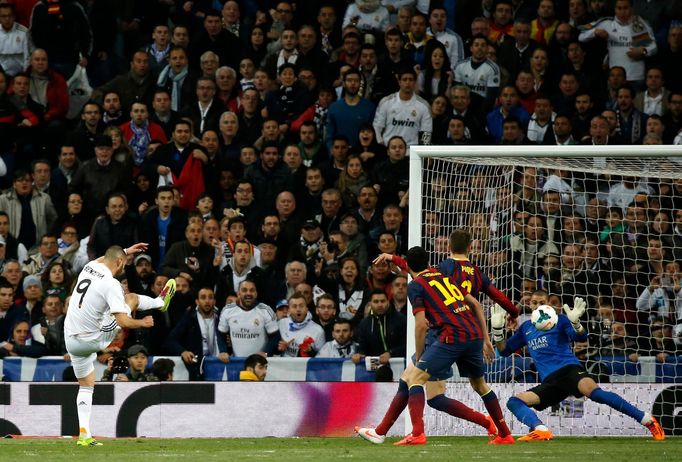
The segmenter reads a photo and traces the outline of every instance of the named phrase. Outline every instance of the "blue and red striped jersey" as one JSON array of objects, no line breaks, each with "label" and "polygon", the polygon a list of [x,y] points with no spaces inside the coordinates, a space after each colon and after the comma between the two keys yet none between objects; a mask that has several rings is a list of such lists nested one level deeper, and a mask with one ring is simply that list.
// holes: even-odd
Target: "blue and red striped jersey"
[{"label": "blue and red striped jersey", "polygon": [[411,303],[413,313],[424,311],[426,318],[430,323],[432,328],[437,330],[439,339],[446,343],[456,342],[461,343],[482,338],[483,334],[476,315],[463,299],[469,293],[466,287],[460,287],[455,280],[445,275],[433,267],[418,274],[408,285],[408,297]]},{"label": "blue and red striped jersey", "polygon": [[479,267],[468,260],[455,260],[451,258],[447,258],[439,264],[438,270],[445,275],[449,276],[459,285],[465,289],[474,297],[478,299],[480,293],[486,294],[492,300],[503,308],[514,317],[518,317],[518,310],[514,304],[493,284],[489,277],[482,272]]},{"label": "blue and red striped jersey", "polygon": [[455,260],[451,258],[447,258],[440,263],[438,267],[439,271],[445,275],[449,276],[460,286],[464,288],[473,296],[477,299],[481,292],[486,293],[491,283],[490,279],[482,273],[479,267],[468,260]]}]

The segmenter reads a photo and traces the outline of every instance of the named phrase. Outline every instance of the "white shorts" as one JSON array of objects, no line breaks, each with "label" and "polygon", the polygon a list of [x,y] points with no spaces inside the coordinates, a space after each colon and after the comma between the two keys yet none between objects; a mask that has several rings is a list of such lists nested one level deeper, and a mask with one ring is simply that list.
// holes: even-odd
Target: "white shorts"
[{"label": "white shorts", "polygon": [[85,337],[80,337],[76,335],[66,336],[65,341],[66,349],[70,356],[72,365],[77,378],[84,378],[94,371],[94,362],[97,356],[96,353],[106,348],[114,339],[121,327],[117,327],[111,331],[99,332],[93,336]]}]

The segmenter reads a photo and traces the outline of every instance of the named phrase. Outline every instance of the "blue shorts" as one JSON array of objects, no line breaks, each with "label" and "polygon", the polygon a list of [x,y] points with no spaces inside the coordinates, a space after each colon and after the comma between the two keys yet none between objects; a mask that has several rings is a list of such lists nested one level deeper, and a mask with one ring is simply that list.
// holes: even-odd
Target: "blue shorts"
[{"label": "blue shorts", "polygon": [[447,344],[437,341],[428,346],[419,361],[415,364],[417,368],[426,372],[433,378],[437,378],[437,380],[448,378],[452,376],[452,365],[456,363],[461,377],[476,378],[484,376],[484,364],[482,352],[483,344],[483,340],[479,339],[463,343],[457,343]]}]

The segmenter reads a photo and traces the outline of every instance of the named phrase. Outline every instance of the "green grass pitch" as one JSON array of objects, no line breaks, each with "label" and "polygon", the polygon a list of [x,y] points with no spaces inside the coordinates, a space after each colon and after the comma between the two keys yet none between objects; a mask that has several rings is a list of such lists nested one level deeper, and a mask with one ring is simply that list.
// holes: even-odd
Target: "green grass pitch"
[{"label": "green grass pitch", "polygon": [[399,438],[390,438],[382,445],[373,445],[357,438],[278,438],[244,439],[140,439],[101,440],[105,445],[98,447],[77,447],[74,440],[58,439],[33,439],[3,440],[0,444],[0,461],[16,461],[39,458],[45,461],[117,461],[184,460],[188,462],[209,460],[250,461],[309,461],[352,460],[377,462],[422,461],[534,461],[596,461],[600,462],[621,461],[674,461],[682,459],[682,438],[670,438],[662,442],[655,442],[649,438],[576,438],[564,437],[548,442],[518,443],[512,446],[489,446],[483,437],[432,437],[426,446],[396,447],[392,445]]}]

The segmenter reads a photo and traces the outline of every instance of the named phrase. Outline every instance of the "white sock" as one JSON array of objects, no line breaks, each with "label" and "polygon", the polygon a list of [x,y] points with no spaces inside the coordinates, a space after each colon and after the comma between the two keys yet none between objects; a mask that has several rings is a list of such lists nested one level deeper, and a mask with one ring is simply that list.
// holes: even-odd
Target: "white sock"
[{"label": "white sock", "polygon": [[148,296],[142,295],[138,295],[138,301],[139,299],[138,307],[138,311],[143,311],[160,308],[164,305],[164,300],[158,297],[153,298]]},{"label": "white sock", "polygon": [[94,387],[80,386],[78,392],[76,401],[77,405],[77,411],[79,423],[79,436],[85,438],[91,437],[90,426],[90,420]]},{"label": "white sock", "polygon": [[549,429],[545,425],[542,424],[537,426],[532,430],[548,431]]},{"label": "white sock", "polygon": [[644,416],[640,422],[643,425],[647,425],[652,422],[652,417],[650,413],[645,411]]}]

